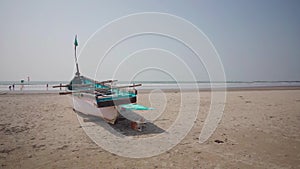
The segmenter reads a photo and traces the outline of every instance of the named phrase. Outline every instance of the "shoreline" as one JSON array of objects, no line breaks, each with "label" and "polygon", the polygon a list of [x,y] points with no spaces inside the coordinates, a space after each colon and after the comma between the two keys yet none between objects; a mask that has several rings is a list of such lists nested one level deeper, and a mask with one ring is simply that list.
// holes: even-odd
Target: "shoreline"
[{"label": "shoreline", "polygon": [[[281,90],[300,90],[300,86],[259,86],[255,87],[228,87],[227,86],[226,91],[262,91]],[[66,90],[47,90],[49,91],[43,90],[24,90],[22,91],[18,90],[12,91],[6,90],[8,91],[0,91],[0,95],[14,95],[41,94],[60,94],[58,93]],[[175,89],[137,89],[139,93],[148,93],[154,90],[159,90],[167,93],[174,92],[181,92],[179,91],[186,92],[192,92],[196,91],[203,92],[210,92],[213,90],[210,88],[205,88],[201,89],[181,89],[183,90]],[[224,91],[224,89],[219,88],[215,88],[214,91]]]}]

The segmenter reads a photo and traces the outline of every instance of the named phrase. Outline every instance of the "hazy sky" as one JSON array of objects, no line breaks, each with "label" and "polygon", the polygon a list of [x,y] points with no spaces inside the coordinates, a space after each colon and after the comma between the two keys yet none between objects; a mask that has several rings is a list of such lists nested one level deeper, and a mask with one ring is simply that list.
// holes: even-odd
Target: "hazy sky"
[{"label": "hazy sky", "polygon": [[[202,1],[148,0],[90,1],[78,1],[74,0],[66,1],[49,1],[29,0],[25,1],[1,0],[0,5],[0,80],[20,80],[30,76],[31,80],[70,80],[74,74],[74,59],[73,50],[74,35],[78,34],[79,48],[79,52],[83,45],[96,30],[113,20],[126,15],[141,12],[158,12],[167,13],[181,17],[191,22],[204,32],[214,45],[218,52],[224,67],[227,80],[300,80],[300,1],[264,0],[218,0]],[[188,64],[198,80],[207,80],[205,69],[200,62],[196,64],[191,53],[178,43],[164,37],[145,35],[146,36],[133,38],[120,45],[110,53],[112,59],[107,63],[119,62],[133,52],[145,48],[159,48],[175,52]],[[170,53],[159,50],[146,51],[146,50],[131,58],[128,66],[147,64],[151,61],[156,60],[153,64],[159,64],[176,73],[177,61],[167,61],[174,57]],[[93,76],[100,58],[88,58],[84,53],[97,52],[90,49],[90,51],[83,51],[79,59],[81,73]],[[142,81],[147,79],[156,80],[169,79],[152,70],[140,74]],[[126,66],[117,73],[120,77],[126,74]],[[97,74],[97,78],[107,78],[104,71],[103,76]],[[99,49],[105,45],[97,44]],[[114,56],[118,56],[117,60],[113,60]],[[165,59],[160,60],[160,56]],[[183,78],[177,80],[187,80]],[[138,27],[141,25],[132,25]],[[106,36],[115,36],[109,34]]]}]

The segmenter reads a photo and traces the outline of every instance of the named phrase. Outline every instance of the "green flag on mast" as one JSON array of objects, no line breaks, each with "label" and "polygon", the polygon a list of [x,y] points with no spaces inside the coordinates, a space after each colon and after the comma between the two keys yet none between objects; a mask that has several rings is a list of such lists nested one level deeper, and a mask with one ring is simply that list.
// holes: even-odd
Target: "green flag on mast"
[{"label": "green flag on mast", "polygon": [[76,48],[78,45],[77,36],[76,34],[74,44]]}]

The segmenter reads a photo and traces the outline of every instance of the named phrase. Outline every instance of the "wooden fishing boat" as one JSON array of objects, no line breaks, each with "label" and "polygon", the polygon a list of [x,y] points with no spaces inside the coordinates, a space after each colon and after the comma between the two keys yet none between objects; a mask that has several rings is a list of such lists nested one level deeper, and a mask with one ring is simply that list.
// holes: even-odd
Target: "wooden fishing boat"
[{"label": "wooden fishing boat", "polygon": [[[76,48],[78,45],[76,35],[74,44],[75,46],[75,57],[76,71],[75,75],[69,84],[53,86],[55,88],[67,87],[67,91],[63,92],[60,92],[61,95],[72,94],[73,104],[73,109],[78,112],[89,115],[100,117],[112,124],[114,124],[119,116],[120,111],[145,110],[149,110],[153,109],[140,105],[136,104],[137,100],[138,91],[134,88],[142,85],[140,84],[133,84],[125,86],[115,86],[114,83],[118,81],[116,80],[97,81],[87,77],[80,75],[79,68],[76,53]],[[142,125],[146,122],[141,116],[137,116],[141,117],[132,122],[131,125],[134,129],[141,130]]]}]

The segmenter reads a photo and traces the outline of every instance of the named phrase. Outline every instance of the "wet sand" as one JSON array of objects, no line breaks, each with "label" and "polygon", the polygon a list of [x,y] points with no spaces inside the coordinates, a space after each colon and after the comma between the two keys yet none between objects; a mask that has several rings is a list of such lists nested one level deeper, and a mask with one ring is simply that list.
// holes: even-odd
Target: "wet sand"
[{"label": "wet sand", "polygon": [[[68,96],[61,96],[52,93],[42,94],[12,94],[8,93],[0,95],[0,168],[300,168],[300,90],[289,90],[284,90],[236,90],[227,92],[227,100],[223,117],[216,131],[205,143],[200,144],[198,138],[210,105],[210,91],[201,91],[200,111],[194,126],[185,138],[174,148],[162,154],[150,158],[134,159],[118,156],[107,151],[95,144],[85,133],[77,118],[77,114],[72,109],[72,104]],[[176,117],[176,107],[180,101],[180,93],[169,91],[165,93],[168,103],[165,113],[154,123],[164,129],[169,127]],[[139,103],[147,105],[148,93],[142,92],[139,96]],[[122,129],[131,134],[136,132],[127,127]],[[122,127],[122,122],[116,125]],[[143,135],[143,133],[136,134]]]}]

